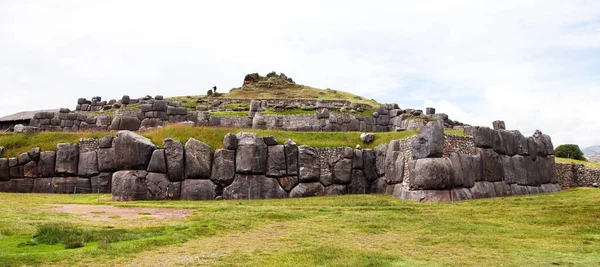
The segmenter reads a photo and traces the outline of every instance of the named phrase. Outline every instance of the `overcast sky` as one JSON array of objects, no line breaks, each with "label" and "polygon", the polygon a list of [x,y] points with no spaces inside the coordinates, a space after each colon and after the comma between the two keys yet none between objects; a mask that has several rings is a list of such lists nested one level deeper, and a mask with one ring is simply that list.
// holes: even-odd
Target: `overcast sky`
[{"label": "overcast sky", "polygon": [[554,144],[575,143],[583,147],[600,144],[600,123],[598,119],[600,102],[600,1],[481,1],[312,1],[308,0],[296,1],[122,1],[51,1],[1,0],[0,8],[0,117],[20,111],[66,107],[74,109],[78,97],[102,96],[106,100],[127,94],[133,97],[161,94],[167,96],[203,94],[215,84],[221,92],[241,85],[244,75],[253,72],[264,74],[271,71],[283,72],[301,84],[348,91],[387,103],[397,103],[404,107],[422,108],[432,106],[452,119],[475,125],[491,126],[492,120],[503,119],[509,129],[517,129],[529,136],[536,128],[552,136]]}]

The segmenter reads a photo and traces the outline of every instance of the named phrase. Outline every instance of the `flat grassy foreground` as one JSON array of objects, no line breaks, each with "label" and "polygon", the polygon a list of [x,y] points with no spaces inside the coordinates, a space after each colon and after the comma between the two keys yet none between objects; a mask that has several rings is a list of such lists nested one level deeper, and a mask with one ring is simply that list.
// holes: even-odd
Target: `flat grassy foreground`
[{"label": "flat grassy foreground", "polygon": [[[0,194],[0,266],[45,265],[101,265],[164,266],[178,265],[191,266],[205,265],[220,266],[506,266],[600,266],[600,189],[580,188],[557,193],[529,196],[501,198],[437,204],[406,202],[387,196],[377,195],[355,195],[275,200],[139,202],[112,203],[108,195],[86,195]],[[99,204],[116,206],[134,210],[140,216],[130,219],[114,215],[97,219],[101,212],[91,210]],[[184,218],[154,219],[149,208],[163,208],[173,212],[184,210],[190,213]],[[91,206],[89,213],[75,214],[53,211],[57,204],[87,204]]]}]

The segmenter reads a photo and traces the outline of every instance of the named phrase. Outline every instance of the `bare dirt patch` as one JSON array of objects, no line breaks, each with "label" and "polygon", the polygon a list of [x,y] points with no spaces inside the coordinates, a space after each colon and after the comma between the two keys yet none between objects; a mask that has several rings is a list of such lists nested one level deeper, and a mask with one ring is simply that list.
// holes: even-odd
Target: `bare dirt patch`
[{"label": "bare dirt patch", "polygon": [[54,205],[50,210],[59,212],[63,212],[83,215],[88,218],[101,221],[111,221],[117,219],[131,219],[148,218],[156,220],[183,219],[193,212],[193,210],[162,209],[154,208],[127,208],[104,205],[94,205],[72,204],[66,204],[62,205]]}]

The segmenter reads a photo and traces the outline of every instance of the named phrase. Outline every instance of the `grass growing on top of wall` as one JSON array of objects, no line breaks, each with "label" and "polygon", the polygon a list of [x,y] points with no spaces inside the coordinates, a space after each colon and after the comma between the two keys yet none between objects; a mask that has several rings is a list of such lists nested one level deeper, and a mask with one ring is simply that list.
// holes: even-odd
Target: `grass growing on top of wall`
[{"label": "grass growing on top of wall", "polygon": [[43,151],[52,150],[56,150],[56,145],[59,143],[74,143],[78,142],[79,138],[99,138],[110,133],[107,132],[103,133],[99,132],[41,132],[37,133],[25,134],[3,133],[0,134],[0,146],[4,146],[6,150],[2,156],[4,157],[9,156],[16,156],[34,147],[40,147]]},{"label": "grass growing on top of wall", "polygon": [[582,164],[590,168],[600,168],[600,163],[596,162],[589,161],[575,160],[576,159],[563,158],[555,157],[556,164],[557,163],[565,163]]},{"label": "grass growing on top of wall", "polygon": [[[208,201],[144,201],[124,203],[111,202],[109,195],[88,195],[0,194],[0,262],[5,266],[58,265],[62,266],[85,265],[111,265],[152,266],[156,265],[217,266],[475,266],[597,266],[600,262],[600,190],[591,188],[578,188],[558,193],[434,204],[403,201],[384,195],[353,195],[297,199]],[[58,204],[114,205],[130,209],[149,208],[186,209],[193,212],[185,219],[153,219],[149,217],[129,219],[114,217],[108,220],[96,220],[93,214],[73,214],[51,211],[51,206]]]}]

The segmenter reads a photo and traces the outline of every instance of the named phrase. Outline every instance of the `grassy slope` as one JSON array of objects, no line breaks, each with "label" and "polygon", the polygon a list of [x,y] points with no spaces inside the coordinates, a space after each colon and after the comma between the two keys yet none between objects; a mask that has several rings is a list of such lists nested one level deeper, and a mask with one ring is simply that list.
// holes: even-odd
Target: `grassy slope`
[{"label": "grassy slope", "polygon": [[555,161],[558,163],[567,163],[582,164],[590,168],[596,168],[596,169],[600,168],[600,163],[596,162],[588,161],[584,161],[572,159],[555,157]]},{"label": "grassy slope", "polygon": [[[378,195],[355,195],[277,200],[196,201],[113,203],[102,198],[99,203],[130,207],[157,207],[194,209],[193,214],[188,219],[156,221],[137,219],[121,219],[100,223],[75,215],[47,211],[48,204],[65,203],[97,204],[96,195],[26,195],[0,193],[0,260],[3,266],[43,265],[127,264],[135,266],[167,265],[266,266],[363,266],[414,265],[437,266],[547,266],[551,265],[598,266],[600,260],[600,189],[580,188],[559,193],[436,204],[405,202],[391,197]],[[61,237],[70,235],[74,232],[93,238],[111,237],[111,242],[86,242],[84,248],[66,249]],[[58,230],[32,239],[39,230],[51,228]],[[39,240],[57,237],[58,243],[49,245]],[[27,242],[35,246],[18,246]]]}]

